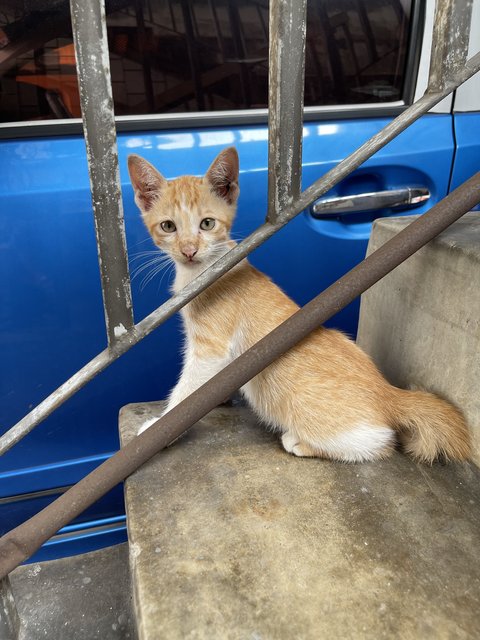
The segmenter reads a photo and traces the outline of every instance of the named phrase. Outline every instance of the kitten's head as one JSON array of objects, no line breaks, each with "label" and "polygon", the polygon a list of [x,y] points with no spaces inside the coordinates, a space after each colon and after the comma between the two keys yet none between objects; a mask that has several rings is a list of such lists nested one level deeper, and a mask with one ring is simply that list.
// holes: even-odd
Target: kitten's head
[{"label": "kitten's head", "polygon": [[215,258],[225,252],[239,194],[238,179],[239,169],[238,156],[235,148],[231,147],[222,151],[214,161],[203,178],[184,176],[168,182],[148,161],[136,155],[129,155],[128,166],[136,202],[141,211],[143,219],[156,245],[168,254],[178,263],[189,265],[201,263]]}]

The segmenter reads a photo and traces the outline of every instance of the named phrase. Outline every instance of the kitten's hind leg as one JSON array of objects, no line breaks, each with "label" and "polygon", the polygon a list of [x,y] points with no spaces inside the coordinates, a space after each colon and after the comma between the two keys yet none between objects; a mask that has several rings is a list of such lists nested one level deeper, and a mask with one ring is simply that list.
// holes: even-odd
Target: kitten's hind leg
[{"label": "kitten's hind leg", "polygon": [[285,432],[282,436],[282,443],[286,451],[300,457],[317,457],[344,462],[364,462],[383,459],[389,456],[393,452],[396,440],[394,431],[390,427],[365,424],[358,424],[353,429],[342,431],[336,436],[318,440],[312,444],[304,441],[291,431]]}]

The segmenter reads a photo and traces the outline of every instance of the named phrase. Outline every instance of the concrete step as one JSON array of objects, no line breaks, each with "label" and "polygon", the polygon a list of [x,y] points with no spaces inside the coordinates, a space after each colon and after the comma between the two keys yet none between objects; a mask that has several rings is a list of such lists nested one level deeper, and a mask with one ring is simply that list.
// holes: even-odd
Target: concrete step
[{"label": "concrete step", "polygon": [[[360,319],[357,343],[369,354],[391,382],[401,387],[419,387],[435,392],[458,405],[465,413],[472,436],[474,461],[480,464],[480,212],[473,212],[466,215],[362,295]],[[412,222],[416,216],[376,219],[368,247],[368,254],[374,251]]]},{"label": "concrete step", "polygon": [[[480,637],[479,601],[480,597],[480,471],[472,464],[421,466],[399,453],[381,463],[347,465],[315,459],[299,459],[284,453],[276,437],[260,426],[245,407],[219,407],[197,424],[188,434],[153,459],[127,480],[125,487],[131,567],[138,634],[141,640],[317,640],[321,638],[471,639]],[[130,440],[144,421],[160,414],[162,404],[152,403],[124,406],[119,417],[122,444]]]},{"label": "concrete step", "polygon": [[61,559],[23,565],[10,574],[11,589],[18,614],[13,613],[13,602],[9,603],[11,625],[9,633],[1,607],[2,599],[0,590],[0,640],[92,640],[96,638],[103,640],[135,640],[136,632],[133,617],[131,587],[128,566],[127,543],[100,550]]},{"label": "concrete step", "polygon": [[3,640],[17,640],[19,631],[20,623],[19,617],[11,587],[9,578],[8,576],[0,580],[0,638]]}]

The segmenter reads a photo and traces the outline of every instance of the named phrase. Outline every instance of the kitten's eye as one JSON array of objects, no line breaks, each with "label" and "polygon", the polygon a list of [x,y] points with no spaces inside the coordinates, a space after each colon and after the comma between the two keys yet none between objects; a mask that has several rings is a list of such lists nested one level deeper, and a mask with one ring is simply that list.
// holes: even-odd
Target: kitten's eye
[{"label": "kitten's eye", "polygon": [[200,224],[200,228],[203,230],[210,230],[214,228],[215,226],[215,219],[211,218],[206,218],[202,220]]},{"label": "kitten's eye", "polygon": [[176,231],[176,227],[174,223],[170,220],[167,220],[162,222],[160,226],[161,226],[162,230],[167,233],[172,233]]}]

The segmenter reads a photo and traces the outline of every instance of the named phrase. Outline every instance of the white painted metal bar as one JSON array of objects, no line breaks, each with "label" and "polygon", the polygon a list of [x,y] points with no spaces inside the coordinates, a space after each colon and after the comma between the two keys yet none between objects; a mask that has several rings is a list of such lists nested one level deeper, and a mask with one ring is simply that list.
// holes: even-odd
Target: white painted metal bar
[{"label": "white painted metal bar", "polygon": [[444,88],[447,82],[453,80],[466,63],[469,40],[469,33],[472,10],[472,0],[437,0],[435,8],[434,27],[430,63],[428,91],[434,93]]},{"label": "white painted metal bar", "polygon": [[304,94],[306,21],[307,0],[271,0],[270,7],[269,48],[269,103],[268,210],[267,220],[274,223],[281,211],[299,196],[301,188],[302,156],[302,141]]},{"label": "white painted metal bar", "polygon": [[112,93],[104,0],[70,0],[80,97],[90,179],[106,325],[109,346],[114,345],[118,338],[132,328],[134,324],[121,192]]}]

